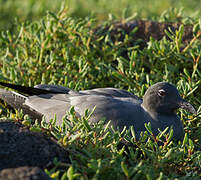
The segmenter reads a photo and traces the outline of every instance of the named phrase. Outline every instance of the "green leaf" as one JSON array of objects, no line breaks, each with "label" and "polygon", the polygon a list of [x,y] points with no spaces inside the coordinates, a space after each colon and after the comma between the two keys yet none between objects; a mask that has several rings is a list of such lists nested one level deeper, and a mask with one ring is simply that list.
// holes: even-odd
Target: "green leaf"
[{"label": "green leaf", "polygon": [[87,131],[91,131],[92,130],[88,122],[85,118],[82,118],[84,126],[86,127]]},{"label": "green leaf", "polygon": [[37,127],[30,127],[29,129],[34,132],[41,132],[42,131],[41,128]]},{"label": "green leaf", "polygon": [[73,180],[74,179],[73,174],[74,176],[74,170],[72,166],[70,166],[67,171],[67,176],[69,180]]},{"label": "green leaf", "polygon": [[173,151],[172,147],[171,150],[170,148],[166,154],[165,154],[164,158],[166,158],[170,157]]},{"label": "green leaf", "polygon": [[153,134],[151,129],[151,125],[150,121],[147,125],[147,123],[145,123],[145,127],[148,132],[152,135]]},{"label": "green leaf", "polygon": [[182,147],[185,147],[186,143],[187,145],[188,138],[188,134],[186,132],[183,140]]},{"label": "green leaf", "polygon": [[136,141],[136,137],[135,133],[134,128],[135,127],[131,126],[131,134],[135,141]]},{"label": "green leaf", "polygon": [[168,141],[169,143],[172,138],[174,133],[173,128],[171,128],[169,134],[167,142]]},{"label": "green leaf", "polygon": [[127,166],[124,164],[126,163],[122,161],[121,163],[121,167],[126,177],[129,177]]},{"label": "green leaf", "polygon": [[61,180],[68,180],[67,173],[66,172],[62,175]]},{"label": "green leaf", "polygon": [[192,140],[189,138],[189,146],[192,150],[194,148],[194,144]]}]

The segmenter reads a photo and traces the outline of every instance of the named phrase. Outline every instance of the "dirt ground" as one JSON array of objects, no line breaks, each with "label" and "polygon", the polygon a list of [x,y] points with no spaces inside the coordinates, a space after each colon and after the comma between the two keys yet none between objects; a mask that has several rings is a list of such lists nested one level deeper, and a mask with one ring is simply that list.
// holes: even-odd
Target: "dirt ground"
[{"label": "dirt ground", "polygon": [[[181,23],[161,23],[152,21],[138,20],[132,20],[134,21],[124,22],[118,22],[113,24],[109,26],[99,27],[94,30],[93,33],[97,36],[108,34],[108,32],[110,32],[111,38],[113,41],[122,41],[125,37],[125,35],[129,35],[130,39],[129,43],[126,44],[126,47],[130,47],[137,44],[142,49],[147,46],[147,42],[149,41],[151,36],[154,40],[159,40],[161,39],[165,36],[168,40],[169,38],[165,32],[166,31],[170,32],[171,34],[170,30],[174,33],[178,30],[181,25]],[[183,43],[185,44],[189,44],[194,38],[195,41],[193,34],[193,26],[191,25],[184,25],[184,32],[182,38]],[[199,37],[195,38],[201,41],[201,29],[197,35]],[[136,28],[137,29],[134,33],[133,30]]]},{"label": "dirt ground", "polygon": [[13,168],[5,169],[0,172],[0,179],[3,180],[31,180],[29,179],[36,180],[49,180],[53,179],[51,178],[44,172],[39,168],[37,167],[32,167],[24,166],[26,167]]},{"label": "dirt ground", "polygon": [[68,153],[66,150],[56,143],[56,141],[48,137],[41,133],[32,132],[21,124],[9,121],[0,121],[0,179],[8,179],[4,177],[6,176],[10,179],[16,179],[16,172],[18,175],[18,177],[30,176],[38,176],[45,177],[43,173],[39,168],[44,169],[51,165],[52,162],[55,157],[60,161],[69,162]]}]

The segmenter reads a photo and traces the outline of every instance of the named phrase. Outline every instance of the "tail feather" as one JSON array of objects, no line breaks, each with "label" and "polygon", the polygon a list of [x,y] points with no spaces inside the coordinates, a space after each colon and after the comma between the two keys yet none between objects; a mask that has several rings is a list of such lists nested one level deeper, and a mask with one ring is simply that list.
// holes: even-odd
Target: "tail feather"
[{"label": "tail feather", "polygon": [[27,97],[22,95],[15,92],[9,91],[2,89],[0,89],[0,99],[4,101],[9,105],[14,108],[17,109],[21,108]]},{"label": "tail feather", "polygon": [[30,108],[30,107],[24,104],[26,100],[28,97],[12,91],[8,91],[3,89],[0,89],[0,100],[2,100],[8,104],[10,106],[15,109],[20,110],[22,109],[24,114],[28,114],[34,119],[36,119],[41,120],[43,115]]},{"label": "tail feather", "polygon": [[24,86],[13,84],[2,82],[0,80],[0,85],[16,90],[20,92],[31,96],[32,95],[37,95],[44,94],[55,93],[53,94],[57,93],[61,93],[60,92],[56,92],[50,89],[49,90],[45,89],[43,89],[31,87]]}]

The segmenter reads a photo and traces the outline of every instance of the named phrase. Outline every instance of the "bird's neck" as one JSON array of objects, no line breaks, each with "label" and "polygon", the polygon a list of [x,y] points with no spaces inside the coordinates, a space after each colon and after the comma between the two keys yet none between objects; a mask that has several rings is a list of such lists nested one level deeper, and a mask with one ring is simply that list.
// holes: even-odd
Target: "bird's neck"
[{"label": "bird's neck", "polygon": [[157,105],[156,107],[157,102],[153,102],[151,101],[148,103],[147,104],[144,100],[143,103],[141,105],[143,109],[147,112],[155,114],[157,114],[157,108],[156,110]]},{"label": "bird's neck", "polygon": [[158,115],[158,113],[152,109],[151,109],[146,106],[144,106],[146,105],[142,103],[141,106],[148,115],[149,117],[150,115],[151,119],[157,119]]},{"label": "bird's neck", "polygon": [[147,105],[142,103],[141,105],[144,110],[151,118],[151,119],[156,120],[160,120],[161,118],[161,116],[167,116],[165,117],[170,116],[168,117],[175,116],[176,114],[176,113],[172,111],[169,112],[165,110],[164,111],[161,109],[152,108],[152,106],[148,105],[150,106],[145,106]]}]

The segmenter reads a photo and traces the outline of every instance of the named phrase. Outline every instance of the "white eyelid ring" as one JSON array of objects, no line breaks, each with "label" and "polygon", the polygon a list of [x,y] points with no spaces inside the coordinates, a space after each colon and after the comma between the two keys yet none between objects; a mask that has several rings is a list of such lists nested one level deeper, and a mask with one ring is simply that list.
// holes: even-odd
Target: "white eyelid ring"
[{"label": "white eyelid ring", "polygon": [[162,97],[166,95],[166,93],[164,89],[160,89],[158,92],[158,94],[161,98]]}]

